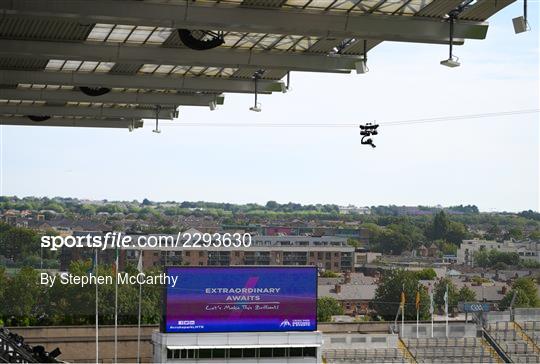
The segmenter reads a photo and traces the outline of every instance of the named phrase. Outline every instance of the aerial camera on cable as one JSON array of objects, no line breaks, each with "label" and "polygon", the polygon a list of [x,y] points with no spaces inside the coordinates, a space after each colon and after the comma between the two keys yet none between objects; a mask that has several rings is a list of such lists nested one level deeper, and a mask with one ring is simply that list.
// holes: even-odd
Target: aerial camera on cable
[{"label": "aerial camera on cable", "polygon": [[368,123],[364,125],[359,125],[360,129],[360,135],[362,136],[361,140],[361,144],[366,145],[371,145],[373,149],[377,146],[373,144],[373,139],[369,137],[372,136],[378,135],[377,127],[378,129],[379,125],[377,124]]}]

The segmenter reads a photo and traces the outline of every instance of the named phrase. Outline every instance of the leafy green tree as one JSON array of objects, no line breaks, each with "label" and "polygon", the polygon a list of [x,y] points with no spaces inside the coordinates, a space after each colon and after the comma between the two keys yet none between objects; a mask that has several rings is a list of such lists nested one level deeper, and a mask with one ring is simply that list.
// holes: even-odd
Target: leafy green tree
[{"label": "leafy green tree", "polygon": [[44,287],[38,283],[38,272],[32,268],[24,267],[15,276],[8,280],[4,294],[3,303],[7,312],[4,313],[8,325],[14,325],[28,326],[34,323],[37,317],[42,313],[38,308],[44,295]]},{"label": "leafy green tree", "polygon": [[510,290],[503,298],[499,303],[499,307],[501,310],[505,310],[509,309],[511,303],[515,293],[516,295],[513,306],[513,308],[524,308],[535,307],[531,306],[528,295],[522,290]]},{"label": "leafy green tree", "polygon": [[505,239],[512,239],[519,240],[523,238],[523,233],[522,229],[516,228],[510,228],[505,236]]},{"label": "leafy green tree", "polygon": [[80,214],[87,216],[92,216],[96,214],[97,213],[97,209],[95,205],[85,204],[80,208]]},{"label": "leafy green tree", "polygon": [[458,246],[455,244],[444,241],[440,244],[439,245],[440,250],[444,253],[442,254],[451,255],[455,255],[457,254]]},{"label": "leafy green tree", "polygon": [[498,225],[497,223],[493,223],[487,230],[486,239],[490,240],[494,240],[498,239],[501,235],[501,229]]},{"label": "leafy green tree", "polygon": [[435,215],[432,223],[426,230],[426,236],[433,240],[441,239],[445,239],[449,230],[450,222],[445,212],[441,211]]},{"label": "leafy green tree", "polygon": [[519,213],[518,212],[518,216],[521,216],[525,218],[534,220],[539,221],[540,221],[540,213],[536,212],[532,210],[526,210],[528,211],[523,211]]},{"label": "leafy green tree", "polygon": [[427,319],[429,316],[429,297],[426,288],[420,284],[415,272],[407,271],[400,269],[396,269],[385,272],[375,292],[374,307],[378,314],[387,320],[392,320],[394,319],[400,305],[401,293],[404,288],[406,302],[405,307],[405,319],[416,319],[416,308],[415,304],[416,292],[419,291],[420,295],[420,319]]},{"label": "leafy green tree", "polygon": [[530,307],[540,307],[540,300],[538,296],[538,288],[535,279],[527,277],[522,277],[517,279],[516,279],[512,286],[513,290],[522,290],[526,294],[529,299]]},{"label": "leafy green tree", "polygon": [[444,297],[446,290],[447,285],[448,287],[448,301],[449,311],[451,312],[457,307],[459,299],[457,287],[455,285],[449,278],[441,278],[434,286],[434,301],[435,305],[441,309],[443,309],[444,305]]},{"label": "leafy green tree", "polygon": [[275,201],[268,201],[265,206],[268,209],[273,210],[277,210],[279,206],[279,204]]},{"label": "leafy green tree", "polygon": [[540,300],[538,296],[538,292],[535,279],[528,277],[523,277],[516,279],[512,285],[512,289],[505,295],[499,304],[499,308],[503,310],[509,308],[509,307],[515,292],[516,296],[513,307],[515,308],[540,307]]},{"label": "leafy green tree", "polygon": [[2,321],[2,317],[6,314],[4,312],[6,308],[4,302],[4,295],[7,284],[7,280],[6,271],[4,267],[0,267],[0,302],[2,303],[0,306],[0,321]]},{"label": "leafy green tree", "polygon": [[0,234],[0,254],[15,261],[21,261],[24,256],[31,255],[32,253],[39,254],[40,247],[39,242],[39,238],[35,231],[26,228],[16,227],[10,227],[6,228],[3,228]]},{"label": "leafy green tree", "polygon": [[425,233],[428,238],[432,240],[443,240],[452,244],[457,245],[461,244],[463,239],[467,238],[467,231],[466,226],[459,222],[450,221],[447,215],[444,211],[439,211],[434,217],[432,223],[427,226]]},{"label": "leafy green tree", "polygon": [[476,301],[476,295],[474,291],[468,287],[467,286],[463,286],[458,292],[458,302],[472,302]]},{"label": "leafy green tree", "polygon": [[433,268],[426,268],[415,272],[417,279],[422,280],[432,280],[436,278],[438,276]]},{"label": "leafy green tree", "polygon": [[331,320],[331,316],[336,315],[342,315],[344,311],[341,305],[335,298],[331,297],[322,297],[317,300],[317,320],[320,322],[328,322]]},{"label": "leafy green tree", "polygon": [[485,249],[481,249],[475,252],[474,251],[473,257],[475,265],[484,268],[489,267],[490,263],[490,259],[489,252]]},{"label": "leafy green tree", "polygon": [[467,230],[465,226],[461,223],[455,222],[450,222],[448,226],[448,229],[445,236],[446,241],[447,241],[455,245],[457,245],[461,244],[463,240],[467,237]]},{"label": "leafy green tree", "polygon": [[54,202],[52,202],[47,204],[42,207],[43,210],[50,210],[54,211],[58,213],[62,213],[64,212],[64,208],[60,203]]},{"label": "leafy green tree", "polygon": [[520,260],[519,265],[521,267],[529,269],[540,269],[540,262],[530,259],[522,259],[524,260]]},{"label": "leafy green tree", "polygon": [[326,278],[336,278],[340,276],[338,274],[334,272],[329,270],[326,270],[320,274],[321,277]]},{"label": "leafy green tree", "polygon": [[[512,266],[519,265],[520,261],[520,258],[518,254],[513,252],[501,252],[494,249],[489,251],[482,249],[474,253],[473,257],[476,265],[483,268],[492,267],[494,268],[498,265],[500,268],[497,269],[504,269],[508,266]],[[505,265],[503,267],[501,263]]]}]

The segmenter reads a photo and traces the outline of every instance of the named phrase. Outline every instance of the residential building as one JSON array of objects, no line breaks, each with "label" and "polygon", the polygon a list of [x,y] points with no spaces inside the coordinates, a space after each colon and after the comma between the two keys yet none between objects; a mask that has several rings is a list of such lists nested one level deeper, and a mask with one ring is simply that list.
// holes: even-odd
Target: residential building
[{"label": "residential building", "polygon": [[373,263],[373,262],[382,257],[382,253],[374,252],[356,252],[355,255],[355,261],[356,265],[361,266],[361,265]]},{"label": "residential building", "polygon": [[371,211],[369,207],[357,207],[353,205],[350,205],[346,206],[339,206],[339,212],[342,214],[353,214],[353,213],[362,215],[371,214]]},{"label": "residential building", "polygon": [[376,290],[378,286],[377,284],[371,284],[337,283],[334,285],[318,285],[318,297],[333,297],[340,303],[343,308],[344,314],[352,316],[363,315],[370,313],[369,303],[374,299]]},{"label": "residential building", "polygon": [[[348,245],[345,238],[330,236],[315,237],[311,236],[252,236],[252,246],[247,248],[243,247],[239,248],[233,246],[208,249],[200,247],[183,247],[181,243],[176,247],[140,247],[135,245],[121,249],[119,256],[121,270],[128,264],[137,265],[140,251],[143,255],[142,262],[145,269],[157,266],[176,265],[201,266],[257,265],[311,265],[336,272],[350,272],[354,270],[354,247]],[[80,252],[76,253],[77,248],[68,248],[64,254],[75,257],[82,256]],[[64,258],[64,268],[70,259]],[[132,239],[136,240],[140,236],[134,235]]]},{"label": "residential building", "polygon": [[492,250],[496,250],[500,252],[511,253],[517,253],[521,259],[526,259],[540,262],[540,242],[528,240],[520,241],[508,240],[503,242],[474,239],[472,240],[464,240],[457,252],[457,260],[458,264],[463,264],[471,266],[474,266],[474,254],[479,251],[484,250],[488,251]]}]

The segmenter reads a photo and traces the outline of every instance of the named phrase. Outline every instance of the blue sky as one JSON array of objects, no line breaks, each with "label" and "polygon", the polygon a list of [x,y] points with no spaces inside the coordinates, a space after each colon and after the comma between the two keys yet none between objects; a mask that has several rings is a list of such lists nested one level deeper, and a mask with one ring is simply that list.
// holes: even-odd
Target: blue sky
[{"label": "blue sky", "polygon": [[[1,153],[1,195],[60,196],[99,199],[199,200],[244,203],[265,201],[370,205],[388,204],[409,205],[432,205],[477,204],[483,211],[539,209],[539,114],[522,115],[418,125],[381,127],[376,149],[361,145],[357,128],[227,128],[162,126],[162,134],[152,133],[152,121],[136,131],[76,128],[0,127]],[[251,113],[252,96],[227,94],[224,105],[212,112],[205,108],[182,108],[175,124],[201,122],[268,123],[353,123],[376,122],[539,108],[539,45],[538,2],[529,2],[532,32],[514,35],[511,18],[522,14],[521,2],[512,5],[491,19],[487,40],[469,41],[454,50],[463,65],[455,70],[440,66],[438,62],[447,56],[447,46],[387,42],[376,47],[369,55],[370,73],[363,75],[292,73],[292,92],[261,97],[263,113]]]}]

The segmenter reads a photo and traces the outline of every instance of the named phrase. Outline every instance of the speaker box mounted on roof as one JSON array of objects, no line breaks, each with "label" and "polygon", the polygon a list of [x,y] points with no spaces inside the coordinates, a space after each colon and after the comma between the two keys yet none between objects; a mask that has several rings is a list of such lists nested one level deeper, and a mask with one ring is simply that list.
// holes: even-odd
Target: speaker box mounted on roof
[{"label": "speaker box mounted on roof", "polygon": [[197,30],[182,29],[178,29],[178,33],[181,41],[183,42],[185,46],[191,49],[198,50],[206,50],[213,49],[225,43],[224,38],[221,32],[218,33],[209,31]]}]

